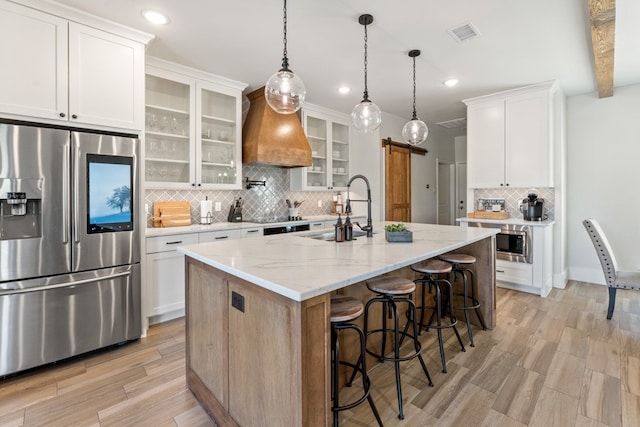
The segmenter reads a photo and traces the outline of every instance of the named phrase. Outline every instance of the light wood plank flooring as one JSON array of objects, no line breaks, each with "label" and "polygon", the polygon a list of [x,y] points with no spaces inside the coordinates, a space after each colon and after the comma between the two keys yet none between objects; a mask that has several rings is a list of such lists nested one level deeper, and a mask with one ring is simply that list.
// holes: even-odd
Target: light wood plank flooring
[{"label": "light wood plank flooring", "polygon": [[[607,292],[606,287],[571,281],[565,290],[554,289],[547,299],[503,289],[498,289],[497,326],[492,332],[475,329],[476,347],[461,353],[451,332],[446,330],[448,374],[441,373],[435,333],[421,334],[435,388],[428,387],[417,360],[404,363],[402,376],[406,419],[398,421],[393,366],[387,363],[371,368],[372,392],[386,426],[568,426],[640,426],[640,292],[620,291],[613,320],[606,320]],[[151,327],[148,337],[121,347],[49,366],[0,381],[0,426],[214,426],[185,385],[184,373],[184,321],[180,319]],[[345,427],[376,425],[368,405],[341,413],[341,425]],[[342,400],[359,391],[355,384],[341,393]]]}]

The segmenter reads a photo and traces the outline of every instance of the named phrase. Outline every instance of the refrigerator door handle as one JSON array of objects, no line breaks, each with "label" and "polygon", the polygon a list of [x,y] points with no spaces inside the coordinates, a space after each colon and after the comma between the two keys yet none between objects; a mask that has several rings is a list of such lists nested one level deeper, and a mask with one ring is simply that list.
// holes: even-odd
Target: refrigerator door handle
[{"label": "refrigerator door handle", "polygon": [[129,270],[124,272],[116,273],[105,276],[91,278],[51,285],[40,286],[31,288],[10,290],[4,290],[0,291],[0,296],[21,294],[44,291],[61,288],[79,285],[112,279],[125,276],[129,276],[131,273]]},{"label": "refrigerator door handle", "polygon": [[74,141],[73,158],[73,217],[73,236],[75,243],[80,243],[79,228],[79,214],[78,216],[79,208],[79,178],[80,148],[77,141]]},{"label": "refrigerator door handle", "polygon": [[63,210],[62,221],[63,219],[62,226],[63,234],[62,243],[66,245],[69,241],[69,211],[70,207],[69,190],[69,177],[70,173],[69,164],[69,145],[67,141],[64,145],[64,151],[65,155],[63,156],[62,187],[64,189],[63,194],[63,205],[62,212]]}]

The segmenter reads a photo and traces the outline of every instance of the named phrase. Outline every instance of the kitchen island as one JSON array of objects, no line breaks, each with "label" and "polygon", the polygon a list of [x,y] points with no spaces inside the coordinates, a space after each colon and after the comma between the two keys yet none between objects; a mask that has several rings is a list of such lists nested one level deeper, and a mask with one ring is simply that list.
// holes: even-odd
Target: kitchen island
[{"label": "kitchen island", "polygon": [[277,235],[256,239],[215,242],[179,247],[179,251],[186,255],[186,337],[187,381],[190,389],[219,426],[243,426],[273,425],[328,426],[331,422],[330,397],[329,299],[332,292],[347,292],[354,289],[361,293],[366,279],[389,273],[408,275],[411,264],[448,252],[460,249],[477,257],[475,269],[485,321],[490,329],[494,324],[495,294],[495,230],[421,224],[406,224],[413,233],[413,243],[386,243],[382,222],[373,226],[378,233],[371,238],[361,237],[354,241],[338,243],[311,238],[318,232]]}]

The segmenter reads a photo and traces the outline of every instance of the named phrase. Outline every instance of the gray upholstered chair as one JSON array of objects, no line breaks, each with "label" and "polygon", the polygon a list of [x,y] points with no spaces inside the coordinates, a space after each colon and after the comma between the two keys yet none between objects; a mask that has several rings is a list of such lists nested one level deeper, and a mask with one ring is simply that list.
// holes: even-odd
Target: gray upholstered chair
[{"label": "gray upholstered chair", "polygon": [[610,245],[605,235],[597,221],[594,218],[584,219],[583,224],[587,231],[593,243],[600,261],[609,290],[609,302],[607,314],[607,319],[611,319],[614,311],[616,294],[616,289],[631,289],[640,290],[640,271],[619,271],[615,257]]}]

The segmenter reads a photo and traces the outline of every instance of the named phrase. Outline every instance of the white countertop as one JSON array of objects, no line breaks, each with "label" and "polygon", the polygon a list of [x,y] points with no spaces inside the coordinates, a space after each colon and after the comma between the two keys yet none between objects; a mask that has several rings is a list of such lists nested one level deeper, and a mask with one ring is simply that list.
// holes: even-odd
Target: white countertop
[{"label": "white countertop", "polygon": [[555,224],[555,220],[549,219],[542,221],[527,221],[522,218],[517,218],[513,217],[505,219],[484,219],[476,218],[465,217],[461,218],[457,218],[456,221],[459,222],[470,222],[492,224],[522,225],[527,225],[536,227],[544,227],[549,226]]},{"label": "white countertop", "polygon": [[411,223],[406,225],[413,233],[413,243],[389,243],[385,241],[384,223],[374,223],[375,234],[372,238],[360,237],[353,241],[337,243],[332,241],[317,240],[302,236],[319,233],[315,231],[267,236],[257,239],[238,239],[189,245],[178,247],[177,251],[204,263],[296,301],[301,301],[389,272],[461,247],[496,234],[500,230],[494,229]]},{"label": "white countertop", "polygon": [[[212,231],[218,231],[242,229],[253,228],[258,227],[290,225],[313,223],[314,221],[337,220],[337,215],[332,215],[309,216],[299,221],[288,221],[276,223],[267,223],[269,224],[246,222],[218,222],[207,225],[195,224],[188,226],[153,228],[155,227],[147,227],[145,234],[146,237],[174,235],[189,233],[198,233]],[[357,218],[362,218],[358,214]]]}]

